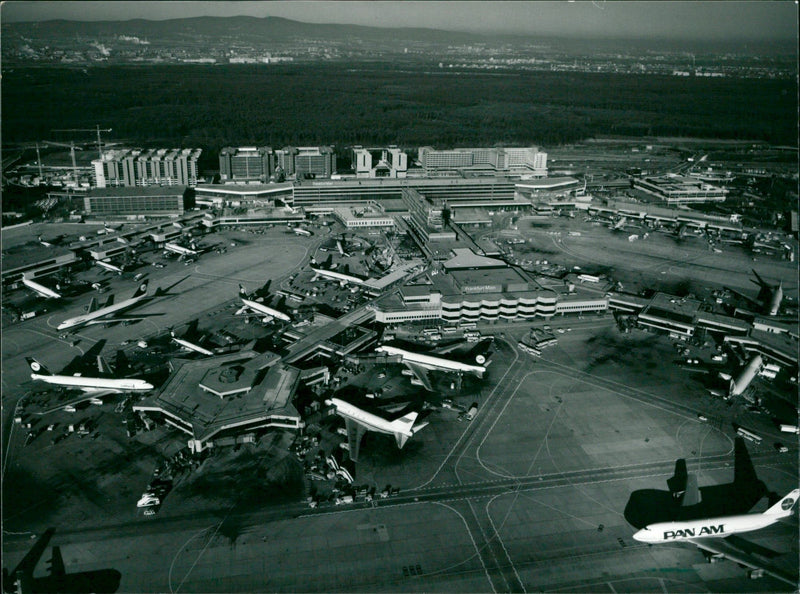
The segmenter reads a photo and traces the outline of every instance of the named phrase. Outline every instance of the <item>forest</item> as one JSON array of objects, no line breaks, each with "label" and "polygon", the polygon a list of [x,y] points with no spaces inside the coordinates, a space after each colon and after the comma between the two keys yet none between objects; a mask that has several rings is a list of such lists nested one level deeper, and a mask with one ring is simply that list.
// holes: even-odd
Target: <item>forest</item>
[{"label": "forest", "polygon": [[393,143],[408,148],[429,145],[441,148],[457,146],[537,145],[547,148],[598,135],[648,136],[653,135],[752,140],[797,145],[797,81],[546,72],[497,72],[439,69],[398,69],[389,64],[361,62],[355,65],[227,65],[223,66],[173,65],[15,68],[3,71],[3,145],[53,138],[52,129],[105,127],[114,129],[107,139],[143,146],[203,147],[203,167],[217,168],[217,150],[226,145],[302,146],[323,144],[380,146]]}]

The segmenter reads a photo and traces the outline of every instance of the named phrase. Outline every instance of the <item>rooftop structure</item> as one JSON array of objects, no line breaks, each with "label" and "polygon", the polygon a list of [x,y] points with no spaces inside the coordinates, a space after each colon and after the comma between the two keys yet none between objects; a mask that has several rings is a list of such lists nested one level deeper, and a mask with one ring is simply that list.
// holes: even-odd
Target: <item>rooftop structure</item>
[{"label": "rooftop structure", "polygon": [[175,359],[171,362],[174,367],[172,375],[156,396],[148,398],[134,405],[134,410],[143,412],[179,429],[190,436],[189,447],[196,452],[211,446],[214,439],[271,427],[297,430],[303,427],[301,417],[291,402],[299,382],[300,369],[278,362],[280,356],[269,352],[259,354],[245,349],[232,354],[191,361]]}]

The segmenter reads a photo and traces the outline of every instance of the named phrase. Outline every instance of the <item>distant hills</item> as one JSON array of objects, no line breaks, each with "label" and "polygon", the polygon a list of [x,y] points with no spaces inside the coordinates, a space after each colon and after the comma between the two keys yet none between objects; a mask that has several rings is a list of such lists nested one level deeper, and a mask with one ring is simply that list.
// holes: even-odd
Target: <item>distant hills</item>
[{"label": "distant hills", "polygon": [[234,16],[230,17],[196,17],[179,19],[157,20],[136,19],[125,21],[79,21],[57,20],[33,22],[4,23],[2,28],[27,37],[45,37],[58,38],[82,36],[105,37],[123,35],[149,39],[182,38],[200,36],[211,39],[217,39],[234,36],[243,40],[285,42],[305,37],[333,41],[360,39],[374,42],[407,40],[434,43],[465,43],[488,38],[477,33],[455,32],[423,28],[387,28],[341,24],[322,24],[308,23],[277,17]]}]

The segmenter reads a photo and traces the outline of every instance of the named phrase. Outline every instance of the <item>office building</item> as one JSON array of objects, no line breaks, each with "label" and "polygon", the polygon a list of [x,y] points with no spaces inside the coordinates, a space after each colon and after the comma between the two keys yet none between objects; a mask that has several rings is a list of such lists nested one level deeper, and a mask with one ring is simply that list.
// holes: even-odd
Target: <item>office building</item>
[{"label": "office building", "polygon": [[223,183],[247,183],[254,182],[266,183],[275,172],[275,155],[270,147],[225,147],[220,152],[219,158],[220,178]]},{"label": "office building", "polygon": [[385,149],[363,148],[359,146],[353,148],[352,164],[357,178],[405,178],[407,174],[407,155],[396,147],[389,147]]},{"label": "office building", "polygon": [[449,150],[437,150],[432,147],[420,147],[419,152],[419,160],[426,176],[446,175],[456,172],[471,172],[477,174],[483,173],[490,175],[501,173],[534,177],[544,177],[547,173],[547,154],[539,151],[537,147],[513,148],[457,148]]},{"label": "office building", "polygon": [[297,179],[322,178],[329,178],[336,173],[336,156],[331,145],[320,147],[286,147],[275,152],[277,164],[287,177],[293,176]]},{"label": "office building", "polygon": [[93,171],[93,186],[98,188],[115,187],[158,186],[196,186],[198,176],[197,162],[202,149],[115,149],[103,153],[103,158],[92,161]]}]

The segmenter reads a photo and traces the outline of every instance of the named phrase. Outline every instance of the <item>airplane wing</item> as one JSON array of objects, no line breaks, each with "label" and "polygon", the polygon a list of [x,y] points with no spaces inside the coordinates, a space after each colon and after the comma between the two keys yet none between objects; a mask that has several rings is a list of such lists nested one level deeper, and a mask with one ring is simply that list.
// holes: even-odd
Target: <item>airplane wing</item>
[{"label": "airplane wing", "polygon": [[99,398],[107,395],[116,394],[120,392],[111,389],[93,388],[89,387],[81,388],[81,389],[87,397],[92,398]]},{"label": "airplane wing", "polygon": [[747,302],[757,311],[763,308],[763,304],[756,299],[736,290],[729,287],[724,288]]},{"label": "airplane wing", "polygon": [[[788,572],[767,563],[755,556],[758,552],[750,553],[730,543],[730,536],[726,539],[718,538],[698,538],[688,540],[699,548],[713,555],[721,555],[726,558],[739,564],[755,569],[763,570],[767,574],[777,579],[796,587],[798,582],[798,576],[793,576]],[[764,547],[758,547],[759,550]],[[739,539],[746,543],[743,539]]]},{"label": "airplane wing", "polygon": [[348,437],[349,455],[351,460],[357,461],[359,452],[360,445],[365,429],[364,427],[355,421],[345,416],[345,421]]},{"label": "airplane wing", "polygon": [[20,562],[10,575],[14,577],[17,573],[22,572],[28,576],[32,577],[33,572],[55,531],[55,528],[48,528],[37,541]]},{"label": "airplane wing", "polygon": [[113,375],[113,371],[110,366],[107,362],[102,356],[98,355],[97,358],[97,363],[98,369],[101,374]]},{"label": "airplane wing", "polygon": [[52,576],[61,576],[65,575],[65,568],[62,556],[60,550],[60,546],[52,546],[52,556],[50,561],[50,565],[49,574]]},{"label": "airplane wing", "polygon": [[422,384],[425,389],[429,391],[433,391],[433,389],[426,369],[421,366],[414,363],[410,362],[404,360],[403,362],[412,372],[415,376]]},{"label": "airplane wing", "polygon": [[145,318],[147,316],[139,316],[137,317],[131,317],[109,318],[103,318],[92,320],[85,322],[86,325],[110,324],[115,323],[130,322],[139,321]]}]

